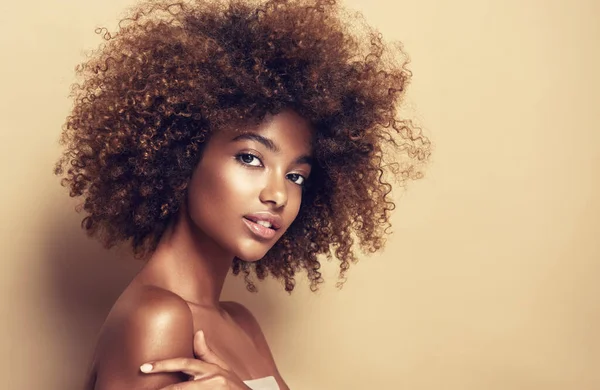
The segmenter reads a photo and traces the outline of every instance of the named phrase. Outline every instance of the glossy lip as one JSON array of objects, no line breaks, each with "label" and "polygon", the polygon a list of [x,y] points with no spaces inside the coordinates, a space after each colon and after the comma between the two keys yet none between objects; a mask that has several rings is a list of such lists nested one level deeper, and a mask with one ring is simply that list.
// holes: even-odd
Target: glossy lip
[{"label": "glossy lip", "polygon": [[256,223],[245,217],[244,216],[243,220],[246,225],[252,233],[259,237],[263,239],[271,239],[277,234],[276,230],[261,225]]},{"label": "glossy lip", "polygon": [[275,214],[266,211],[264,212],[258,212],[250,214],[244,216],[244,218],[253,222],[263,221],[267,221],[272,225],[272,229],[269,229],[275,231],[281,228],[282,224],[282,220],[281,217]]}]

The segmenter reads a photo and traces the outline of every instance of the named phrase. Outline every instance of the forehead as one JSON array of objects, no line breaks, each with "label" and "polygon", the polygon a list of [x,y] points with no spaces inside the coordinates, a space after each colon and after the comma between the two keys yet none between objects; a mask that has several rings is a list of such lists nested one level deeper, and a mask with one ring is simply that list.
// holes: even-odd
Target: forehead
[{"label": "forehead", "polygon": [[268,115],[264,120],[257,124],[240,124],[226,128],[214,135],[223,142],[229,142],[241,134],[248,133],[255,133],[271,140],[276,147],[282,150],[293,150],[299,153],[306,153],[310,152],[314,134],[314,130],[308,121],[293,111],[289,110],[273,115]]}]

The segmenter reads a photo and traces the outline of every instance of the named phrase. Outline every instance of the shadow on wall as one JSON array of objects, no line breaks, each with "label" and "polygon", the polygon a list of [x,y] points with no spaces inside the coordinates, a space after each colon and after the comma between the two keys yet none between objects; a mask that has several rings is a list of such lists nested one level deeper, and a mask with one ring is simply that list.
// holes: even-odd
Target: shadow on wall
[{"label": "shadow on wall", "polygon": [[45,277],[47,310],[52,316],[50,323],[54,325],[52,336],[62,355],[55,358],[65,366],[63,375],[56,375],[67,382],[58,387],[50,386],[50,388],[62,388],[77,389],[81,388],[91,362],[98,333],[111,307],[126,286],[141,267],[143,263],[127,254],[125,249],[106,250],[98,241],[88,238],[79,225],[83,215],[75,212],[72,205],[64,207],[57,207],[52,214],[46,218],[41,236],[45,238],[45,258],[42,263],[47,269],[42,273]]}]

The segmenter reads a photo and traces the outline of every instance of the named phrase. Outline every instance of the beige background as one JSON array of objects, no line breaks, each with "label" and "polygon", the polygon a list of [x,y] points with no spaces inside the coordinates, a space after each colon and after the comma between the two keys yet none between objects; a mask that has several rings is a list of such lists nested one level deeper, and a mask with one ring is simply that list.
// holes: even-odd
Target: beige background
[{"label": "beige background", "polygon": [[[405,193],[396,192],[398,207],[394,215],[394,233],[384,254],[361,259],[342,292],[333,288],[333,278],[316,296],[301,287],[290,297],[274,283],[263,284],[258,295],[245,294],[239,280],[229,280],[225,296],[246,303],[258,316],[284,376],[294,390],[345,389],[578,389],[600,389],[600,242],[600,52],[599,1],[401,0],[353,0],[347,4],[364,11],[367,19],[391,39],[402,39],[411,57],[414,80],[409,91],[409,107],[437,146],[426,179],[411,184]],[[35,0],[28,2],[3,2],[0,6],[0,146],[1,197],[0,244],[1,387],[8,389],[78,389],[97,333],[110,306],[138,266],[123,253],[107,252],[80,231],[74,205],[51,172],[58,153],[57,137],[70,105],[67,95],[75,64],[82,60],[83,50],[95,47],[101,40],[92,32],[96,26],[115,27],[118,15],[131,1]]]}]

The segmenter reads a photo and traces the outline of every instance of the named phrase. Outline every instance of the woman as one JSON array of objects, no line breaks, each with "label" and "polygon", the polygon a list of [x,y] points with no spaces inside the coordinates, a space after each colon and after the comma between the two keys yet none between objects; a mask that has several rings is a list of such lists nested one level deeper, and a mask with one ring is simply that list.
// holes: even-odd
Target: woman
[{"label": "woman", "polygon": [[318,254],[340,258],[340,281],[355,258],[352,250],[355,240],[363,251],[374,252],[382,247],[393,203],[389,200],[390,185],[382,179],[385,146],[396,147],[410,157],[393,171],[401,179],[421,177],[416,166],[429,156],[429,140],[415,132],[408,122],[397,119],[396,110],[410,74],[394,62],[380,36],[362,24],[367,34],[357,35],[334,1],[270,1],[263,4],[235,0],[225,3],[196,1],[192,3],[149,2],[138,5],[122,23],[116,36],[105,33],[106,44],[77,69],[83,80],[74,87],[75,106],[63,129],[64,156],[55,169],[73,196],[81,196],[86,215],[81,226],[109,246],[128,240],[136,254],[147,262],[115,303],[100,333],[87,389],[287,389],[255,318],[241,304],[219,301],[227,270],[244,274],[249,291],[256,291],[253,275],[263,280],[268,274],[282,281],[286,291],[293,291],[296,272],[306,271],[314,291],[322,281]]}]

